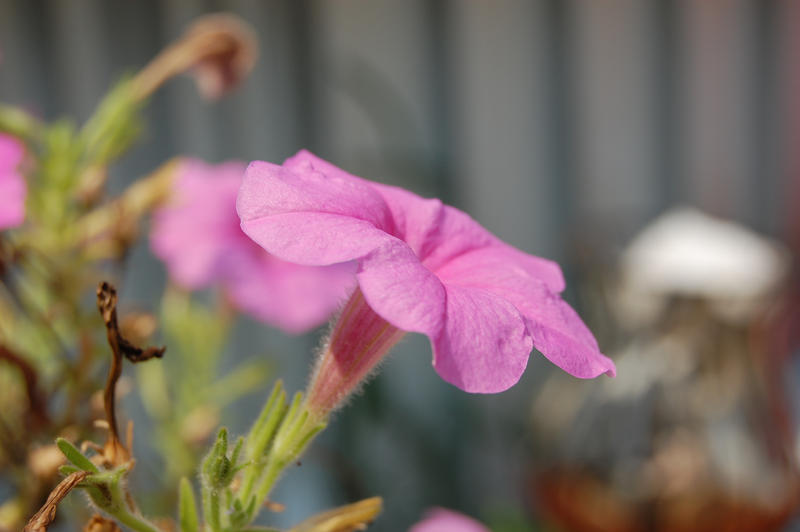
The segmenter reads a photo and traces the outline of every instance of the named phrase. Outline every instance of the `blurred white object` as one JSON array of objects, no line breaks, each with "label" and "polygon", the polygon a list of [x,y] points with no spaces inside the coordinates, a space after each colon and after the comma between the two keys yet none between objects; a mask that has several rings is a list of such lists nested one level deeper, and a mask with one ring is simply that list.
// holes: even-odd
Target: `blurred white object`
[{"label": "blurred white object", "polygon": [[737,320],[748,317],[772,292],[785,277],[788,271],[789,254],[781,245],[738,224],[709,216],[698,210],[690,208],[677,208],[659,217],[634,238],[622,255],[622,283],[620,311],[624,313],[623,323],[639,325],[658,316],[670,297],[681,296],[707,300],[721,317]]}]

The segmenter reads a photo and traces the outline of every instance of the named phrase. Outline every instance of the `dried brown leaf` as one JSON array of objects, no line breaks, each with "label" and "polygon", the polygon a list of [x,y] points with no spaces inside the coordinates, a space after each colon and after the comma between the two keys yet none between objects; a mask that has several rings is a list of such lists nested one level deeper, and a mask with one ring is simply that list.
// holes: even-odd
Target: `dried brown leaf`
[{"label": "dried brown leaf", "polygon": [[355,503],[343,506],[315,515],[292,528],[290,532],[352,532],[366,530],[368,524],[372,522],[382,510],[382,497],[372,497]]},{"label": "dried brown leaf", "polygon": [[78,485],[90,473],[86,471],[79,471],[71,474],[59,483],[52,491],[48,497],[46,502],[38,512],[32,516],[24,528],[22,532],[46,532],[48,526],[55,518],[58,505],[74,487]]}]

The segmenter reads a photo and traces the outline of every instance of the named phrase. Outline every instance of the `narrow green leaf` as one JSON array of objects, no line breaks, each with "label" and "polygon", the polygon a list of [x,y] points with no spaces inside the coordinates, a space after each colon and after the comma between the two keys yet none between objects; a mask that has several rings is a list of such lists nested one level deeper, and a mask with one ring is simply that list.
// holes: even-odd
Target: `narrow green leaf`
[{"label": "narrow green leaf", "polygon": [[265,452],[274,432],[284,413],[286,394],[283,388],[283,384],[281,380],[277,380],[269,398],[256,421],[252,427],[247,437],[247,449],[249,458],[256,458]]},{"label": "narrow green leaf", "polygon": [[190,482],[187,478],[183,477],[180,482],[179,501],[179,519],[181,532],[199,532],[200,529],[195,496]]},{"label": "narrow green leaf", "polygon": [[69,441],[63,438],[59,437],[56,441],[57,446],[69,461],[82,470],[95,473],[99,473],[99,469]]},{"label": "narrow green leaf", "polygon": [[231,461],[232,465],[237,466],[242,447],[244,443],[244,439],[240,436],[237,441],[231,456]]}]

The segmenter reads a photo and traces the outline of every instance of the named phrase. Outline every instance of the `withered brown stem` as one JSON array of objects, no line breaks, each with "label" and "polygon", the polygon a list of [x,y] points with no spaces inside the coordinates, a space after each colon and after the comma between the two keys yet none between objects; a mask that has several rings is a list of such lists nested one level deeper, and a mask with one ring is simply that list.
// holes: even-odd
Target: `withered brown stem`
[{"label": "withered brown stem", "polygon": [[30,363],[7,347],[0,344],[0,361],[4,361],[16,367],[22,374],[29,406],[30,418],[25,418],[31,420],[34,429],[44,426],[49,422],[46,405],[47,401],[38,386],[38,375],[36,370]]},{"label": "withered brown stem", "polygon": [[150,347],[143,349],[134,345],[122,336],[119,329],[116,310],[117,302],[117,293],[113,285],[104,281],[99,284],[97,291],[97,304],[106,328],[108,341],[112,351],[112,360],[104,391],[104,408],[109,428],[110,437],[105,447],[113,453],[111,457],[105,457],[115,463],[116,450],[124,447],[120,441],[116,416],[115,403],[116,384],[121,375],[122,369],[122,357],[127,358],[130,362],[135,363],[162,357],[165,351],[165,347]]},{"label": "withered brown stem", "polygon": [[90,473],[86,471],[77,471],[64,478],[52,491],[44,504],[37,513],[33,515],[24,528],[22,532],[46,532],[48,526],[55,518],[58,504],[65,498],[67,494]]}]

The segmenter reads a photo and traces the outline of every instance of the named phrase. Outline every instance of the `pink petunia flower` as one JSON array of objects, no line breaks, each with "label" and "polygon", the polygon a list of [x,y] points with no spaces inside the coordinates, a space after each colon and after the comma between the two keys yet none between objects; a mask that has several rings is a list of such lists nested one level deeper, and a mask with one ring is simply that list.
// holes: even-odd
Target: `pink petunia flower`
[{"label": "pink petunia flower", "polygon": [[23,222],[25,213],[26,184],[23,177],[18,170],[23,158],[24,150],[23,144],[13,137],[0,133],[0,230],[18,226]]},{"label": "pink petunia flower", "polygon": [[165,262],[171,278],[183,288],[194,290],[220,283],[233,304],[239,309],[266,323],[273,324],[290,333],[299,333],[325,322],[346,296],[353,283],[353,264],[344,264],[326,268],[299,265],[280,260],[268,254],[241,231],[235,208],[236,198],[245,168],[243,163],[231,162],[213,166],[197,160],[184,160],[175,181],[172,203],[155,213],[151,235],[151,246],[154,253]]},{"label": "pink petunia flower", "polygon": [[490,532],[490,530],[478,521],[459,513],[442,508],[433,508],[427,512],[423,520],[411,527],[408,532]]},{"label": "pink petunia flower", "polygon": [[467,392],[492,393],[505,390],[518,381],[534,346],[555,364],[577,377],[590,378],[615,371],[613,362],[600,353],[596,340],[571,307],[558,296],[565,284],[557,264],[522,252],[500,241],[464,213],[435,199],[424,199],[402,189],[370,182],[349,174],[304,150],[280,165],[255,161],[248,166],[237,203],[243,231],[269,252],[285,260],[308,265],[326,265],[357,260],[358,288],[341,314],[317,368],[308,398],[310,407],[326,414],[351,393],[406,331],[427,334],[433,347],[433,365],[442,378]]}]

